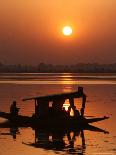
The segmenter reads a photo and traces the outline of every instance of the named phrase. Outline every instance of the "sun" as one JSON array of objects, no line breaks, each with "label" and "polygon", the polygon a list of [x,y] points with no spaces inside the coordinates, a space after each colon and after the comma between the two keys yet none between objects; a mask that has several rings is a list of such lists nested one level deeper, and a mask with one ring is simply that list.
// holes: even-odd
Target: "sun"
[{"label": "sun", "polygon": [[71,26],[64,26],[62,30],[62,33],[66,36],[70,36],[72,34],[72,30]]}]

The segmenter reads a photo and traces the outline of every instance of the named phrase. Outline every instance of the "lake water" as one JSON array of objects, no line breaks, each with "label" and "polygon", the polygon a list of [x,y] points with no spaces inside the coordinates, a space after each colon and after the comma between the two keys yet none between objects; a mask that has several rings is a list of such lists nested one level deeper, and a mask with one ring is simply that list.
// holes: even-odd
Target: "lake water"
[{"label": "lake water", "polygon": [[[78,86],[82,86],[87,97],[86,109],[85,116],[109,116],[110,119],[92,124],[93,125],[102,129],[110,133],[105,134],[104,132],[98,132],[87,130],[81,130],[69,133],[51,133],[44,131],[34,130],[30,128],[21,128],[17,129],[15,128],[11,129],[7,128],[0,128],[0,155],[53,155],[57,154],[62,155],[70,154],[87,155],[99,155],[97,154],[116,155],[116,74],[83,74],[61,73],[56,73],[52,74],[40,73],[36,74],[30,73],[26,74],[20,74],[0,74],[0,111],[4,111],[8,112],[11,104],[13,100],[17,100],[18,107],[20,107],[20,114],[25,115],[29,115],[31,116],[34,111],[34,103],[31,101],[27,101],[23,102],[22,99],[24,98],[36,96],[66,92],[77,91]],[[78,105],[80,101],[76,100],[76,104]],[[3,122],[4,120],[0,118],[0,122]]]}]

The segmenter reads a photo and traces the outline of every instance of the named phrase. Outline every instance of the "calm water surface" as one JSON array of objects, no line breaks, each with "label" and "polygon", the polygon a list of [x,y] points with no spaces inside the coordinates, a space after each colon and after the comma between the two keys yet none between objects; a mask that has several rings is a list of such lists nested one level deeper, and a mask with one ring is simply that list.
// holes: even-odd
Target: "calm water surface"
[{"label": "calm water surface", "polygon": [[[91,124],[102,129],[109,132],[109,134],[104,134],[104,132],[98,132],[87,130],[80,130],[73,132],[68,133],[63,132],[57,133],[58,132],[53,133],[46,131],[35,130],[30,128],[8,129],[10,128],[0,128],[0,155],[53,155],[57,154],[61,155],[70,154],[76,154],[83,155],[81,154],[90,155],[100,154],[115,155],[116,153],[116,111],[116,75],[110,74],[98,75],[100,74],[71,74],[67,73],[59,74],[45,74],[43,73],[39,74],[34,74],[32,73],[28,74],[0,74],[0,111],[9,111],[9,107],[13,100],[17,100],[18,106],[21,108],[19,112],[23,115],[29,115],[31,116],[34,111],[34,103],[29,101],[23,102],[22,99],[26,97],[30,97],[42,95],[52,94],[64,92],[69,92],[77,90],[77,86],[83,86],[87,97],[86,111],[85,116],[110,116],[111,119],[100,122]],[[77,107],[80,101],[76,100]],[[0,118],[0,122],[3,122],[4,120]]]}]

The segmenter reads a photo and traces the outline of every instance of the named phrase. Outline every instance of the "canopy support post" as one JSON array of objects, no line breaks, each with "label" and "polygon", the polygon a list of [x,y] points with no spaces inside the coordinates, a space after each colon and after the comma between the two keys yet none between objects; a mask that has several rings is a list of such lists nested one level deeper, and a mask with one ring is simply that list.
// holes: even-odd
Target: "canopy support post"
[{"label": "canopy support post", "polygon": [[70,108],[69,106],[69,111],[70,111],[72,107],[73,111],[75,111],[74,98],[69,98]]},{"label": "canopy support post", "polygon": [[86,99],[86,95],[84,94],[83,93],[82,103],[81,114],[82,118],[84,116],[85,108]]},{"label": "canopy support post", "polygon": [[38,110],[37,99],[35,99],[35,116],[39,115],[38,114]]}]

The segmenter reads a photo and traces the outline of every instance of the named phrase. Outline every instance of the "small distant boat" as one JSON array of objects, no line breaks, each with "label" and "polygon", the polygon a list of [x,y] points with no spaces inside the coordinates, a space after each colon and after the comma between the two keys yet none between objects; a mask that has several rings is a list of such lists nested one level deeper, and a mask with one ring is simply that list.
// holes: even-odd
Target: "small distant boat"
[{"label": "small distant boat", "polygon": [[[90,124],[88,123],[92,123],[104,120],[110,118],[105,116],[104,117],[96,118],[87,118],[84,116],[86,100],[86,96],[84,92],[82,87],[80,87],[79,86],[78,91],[69,93],[56,94],[54,95],[40,96],[29,98],[23,99],[23,101],[32,100],[36,101],[35,102],[35,112],[32,117],[19,115],[14,118],[10,113],[2,112],[0,112],[0,117],[7,119],[8,121],[0,124],[0,127],[11,127],[15,125],[16,126],[21,127],[19,126],[27,127],[27,126],[31,127],[50,128],[69,129],[67,128],[74,129],[75,129],[79,127],[80,126],[86,126]],[[75,108],[74,99],[75,98],[82,98],[82,106],[80,112]],[[69,99],[70,107],[69,105],[69,110],[68,112],[63,109],[63,105],[65,101],[65,100]],[[70,116],[70,112],[71,108],[74,112],[74,116]]]}]

